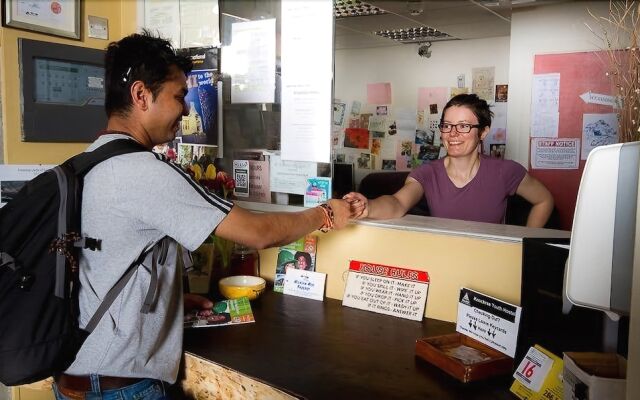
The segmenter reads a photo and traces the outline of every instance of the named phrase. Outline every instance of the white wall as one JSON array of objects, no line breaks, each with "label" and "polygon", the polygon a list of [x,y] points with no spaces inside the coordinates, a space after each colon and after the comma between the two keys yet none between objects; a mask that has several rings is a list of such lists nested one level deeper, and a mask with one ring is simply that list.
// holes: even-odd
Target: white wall
[{"label": "white wall", "polygon": [[609,1],[587,2],[582,1],[513,10],[511,32],[509,70],[509,108],[507,118],[507,136],[506,157],[527,166],[529,161],[529,135],[531,92],[531,82],[533,73],[534,55],[539,54],[587,51],[601,49],[602,45],[590,30],[585,26],[585,22],[594,27],[594,20],[587,12],[587,8],[597,15],[608,16]]},{"label": "white wall", "polygon": [[393,107],[417,107],[417,92],[419,87],[457,87],[457,75],[465,74],[467,87],[471,86],[471,69],[475,67],[486,67],[495,66],[495,84],[507,84],[509,68],[509,36],[485,39],[435,42],[431,46],[432,56],[428,58],[419,57],[417,53],[418,45],[407,45],[355,50],[337,50],[335,54],[335,97],[350,104],[351,101],[356,100],[366,103],[366,87],[367,83],[391,82]]},{"label": "white wall", "polygon": [[[457,87],[457,75],[464,74],[466,87],[472,87],[472,67],[495,67],[495,84],[504,84],[508,83],[509,59],[509,37],[498,37],[487,39],[434,42],[431,47],[432,54],[431,58],[423,58],[417,55],[417,45],[406,45],[354,50],[336,50],[335,55],[335,88],[334,97],[347,104],[347,110],[349,114],[352,100],[360,101],[363,105],[362,112],[371,112],[376,110],[366,108],[367,92],[367,83],[391,82],[392,94],[391,112],[397,107],[417,109],[418,87]],[[373,170],[360,170],[356,169],[356,182]],[[336,152],[355,155],[361,152],[357,149],[340,149]]]}]

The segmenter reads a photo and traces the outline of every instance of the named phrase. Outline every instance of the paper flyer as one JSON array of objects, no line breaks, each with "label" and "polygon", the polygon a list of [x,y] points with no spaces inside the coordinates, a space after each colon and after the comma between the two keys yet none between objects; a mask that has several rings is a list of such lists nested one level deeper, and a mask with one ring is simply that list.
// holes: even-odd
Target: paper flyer
[{"label": "paper flyer", "polygon": [[249,299],[246,296],[238,299],[226,300],[215,303],[211,309],[206,309],[192,310],[184,314],[184,328],[198,328],[219,326],[243,324],[255,322]]},{"label": "paper flyer", "polygon": [[331,197],[331,178],[327,177],[312,177],[307,179],[307,186],[304,197],[304,207],[313,207],[325,202]]},{"label": "paper flyer", "polygon": [[316,262],[317,240],[317,236],[313,235],[308,235],[299,239],[294,242],[279,248],[274,285],[274,291],[282,293],[284,288],[285,276],[288,269],[298,269],[308,271],[315,271]]}]

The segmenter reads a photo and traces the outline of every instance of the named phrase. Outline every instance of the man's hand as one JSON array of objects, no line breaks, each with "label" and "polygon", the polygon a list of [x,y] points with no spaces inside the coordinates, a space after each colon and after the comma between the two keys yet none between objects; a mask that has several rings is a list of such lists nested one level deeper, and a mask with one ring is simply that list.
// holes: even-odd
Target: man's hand
[{"label": "man's hand", "polygon": [[195,309],[208,309],[213,307],[213,302],[203,296],[189,293],[185,293],[183,297],[184,297],[184,310],[188,312]]},{"label": "man's hand", "polygon": [[350,218],[355,219],[359,219],[366,218],[369,213],[368,203],[368,199],[363,195],[357,192],[351,192],[342,197],[349,204],[350,214]]},{"label": "man's hand", "polygon": [[331,199],[327,202],[331,208],[333,212],[333,217],[334,229],[339,229],[343,228],[347,225],[351,214],[349,205],[346,201],[338,199]]}]

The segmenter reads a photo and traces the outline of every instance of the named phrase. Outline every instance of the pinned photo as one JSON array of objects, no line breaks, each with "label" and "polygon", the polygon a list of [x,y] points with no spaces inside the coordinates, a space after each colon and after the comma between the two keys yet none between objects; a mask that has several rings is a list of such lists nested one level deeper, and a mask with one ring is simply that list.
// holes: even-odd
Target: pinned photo
[{"label": "pinned photo", "polygon": [[382,161],[382,170],[388,170],[395,171],[396,167],[396,160],[384,159]]},{"label": "pinned photo", "polygon": [[495,102],[506,102],[508,99],[508,85],[504,84],[505,85],[496,85],[495,94]]},{"label": "pinned photo", "polygon": [[357,161],[358,168],[363,169],[371,169],[371,155],[368,153],[361,153]]}]

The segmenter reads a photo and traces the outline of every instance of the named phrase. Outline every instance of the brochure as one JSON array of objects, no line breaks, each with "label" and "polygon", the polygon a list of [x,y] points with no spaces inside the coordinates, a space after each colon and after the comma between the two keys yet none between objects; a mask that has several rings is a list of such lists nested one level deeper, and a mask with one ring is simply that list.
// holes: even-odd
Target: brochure
[{"label": "brochure", "polygon": [[193,310],[185,314],[184,319],[184,328],[194,328],[218,326],[243,324],[255,322],[250,303],[248,297],[243,297],[239,299],[226,300],[215,303],[211,309],[201,309]]},{"label": "brochure", "polygon": [[316,262],[317,240],[317,236],[313,235],[308,235],[290,244],[280,247],[278,255],[274,285],[274,291],[282,293],[284,287],[285,275],[288,268],[292,268],[309,271],[315,271]]},{"label": "brochure", "polygon": [[331,187],[331,178],[323,177],[311,177],[307,179],[307,188],[305,192],[304,199],[304,207],[313,207],[325,202],[330,199],[332,194]]}]

